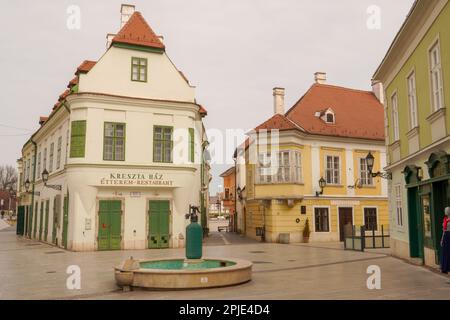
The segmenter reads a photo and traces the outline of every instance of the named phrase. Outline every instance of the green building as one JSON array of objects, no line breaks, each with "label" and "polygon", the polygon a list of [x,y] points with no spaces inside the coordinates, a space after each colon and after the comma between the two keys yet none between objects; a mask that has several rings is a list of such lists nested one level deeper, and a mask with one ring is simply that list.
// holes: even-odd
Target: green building
[{"label": "green building", "polygon": [[438,267],[444,208],[450,205],[450,141],[448,131],[450,127],[450,115],[446,108],[450,106],[450,5],[448,0],[416,0],[413,6],[382,62],[373,76],[374,85],[379,86],[384,96],[386,136],[388,148],[387,170],[393,174],[389,184],[389,202],[391,217],[391,247],[394,255],[431,266]]}]

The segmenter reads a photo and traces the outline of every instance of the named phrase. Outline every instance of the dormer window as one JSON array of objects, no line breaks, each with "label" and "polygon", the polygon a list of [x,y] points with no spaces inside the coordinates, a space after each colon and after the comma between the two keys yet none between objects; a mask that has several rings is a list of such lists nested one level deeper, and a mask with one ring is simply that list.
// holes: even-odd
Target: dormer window
[{"label": "dormer window", "polygon": [[315,115],[315,116],[319,118],[323,121],[328,124],[335,124],[335,116],[334,111],[330,108],[328,108],[328,109],[316,112]]},{"label": "dormer window", "polygon": [[334,114],[332,113],[327,113],[326,116],[326,122],[330,124],[334,124],[335,120],[334,122]]}]

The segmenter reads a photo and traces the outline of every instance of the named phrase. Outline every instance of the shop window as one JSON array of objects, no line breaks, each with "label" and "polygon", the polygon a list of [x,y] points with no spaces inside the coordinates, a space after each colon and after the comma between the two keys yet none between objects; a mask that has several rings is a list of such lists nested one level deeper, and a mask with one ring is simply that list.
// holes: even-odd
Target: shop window
[{"label": "shop window", "polygon": [[110,123],[106,122],[104,128],[104,157],[103,155],[104,160],[119,161],[125,161],[125,123]]},{"label": "shop window", "polygon": [[371,232],[373,230],[377,231],[377,209],[375,208],[364,208],[364,218],[365,226],[366,230],[370,230]]},{"label": "shop window", "polygon": [[329,209],[327,208],[316,208],[314,209],[315,219],[315,232],[328,232],[330,231],[329,226]]},{"label": "shop window", "polygon": [[401,227],[403,226],[403,220],[402,193],[402,186],[400,185],[396,185],[395,188],[395,201],[397,220],[397,225]]}]

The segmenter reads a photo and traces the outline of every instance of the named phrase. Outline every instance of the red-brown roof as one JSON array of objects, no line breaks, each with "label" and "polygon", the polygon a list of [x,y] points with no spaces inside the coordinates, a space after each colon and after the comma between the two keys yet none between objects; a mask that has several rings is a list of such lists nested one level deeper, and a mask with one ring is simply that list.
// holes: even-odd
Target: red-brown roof
[{"label": "red-brown roof", "polygon": [[[300,126],[309,133],[323,135],[380,140],[384,140],[384,110],[382,105],[371,91],[364,91],[335,86],[322,84],[314,84],[300,100],[286,113],[286,117]],[[315,116],[316,112],[321,112],[329,108],[332,109],[335,115],[335,124],[328,124],[321,119]]]},{"label": "red-brown roof", "polygon": [[42,116],[40,116],[39,120],[39,124],[42,125],[48,120],[48,117]]},{"label": "red-brown roof", "polygon": [[201,104],[199,108],[199,112],[201,115],[205,115],[206,116],[207,115],[207,111]]},{"label": "red-brown roof", "polygon": [[59,96],[59,100],[57,101],[61,101],[63,100],[70,94],[70,90],[68,89],[67,89]]},{"label": "red-brown roof", "polygon": [[80,73],[86,73],[88,72],[95,66],[96,62],[97,61],[84,60],[81,64],[77,69],[76,73],[74,74],[78,75]]},{"label": "red-brown roof", "polygon": [[71,88],[76,85],[78,84],[78,77],[76,77],[72,79],[69,83],[67,87],[70,88]]},{"label": "red-brown roof", "polygon": [[141,14],[141,13],[136,11],[115,37],[113,38],[112,43],[120,43],[136,45],[148,47],[161,49],[165,49],[164,45],[147,23]]},{"label": "red-brown roof", "polygon": [[279,114],[275,114],[274,116],[257,127],[256,126],[255,131],[266,130],[276,130],[276,129],[281,131],[283,130],[302,129],[292,121],[284,116],[284,115]]}]

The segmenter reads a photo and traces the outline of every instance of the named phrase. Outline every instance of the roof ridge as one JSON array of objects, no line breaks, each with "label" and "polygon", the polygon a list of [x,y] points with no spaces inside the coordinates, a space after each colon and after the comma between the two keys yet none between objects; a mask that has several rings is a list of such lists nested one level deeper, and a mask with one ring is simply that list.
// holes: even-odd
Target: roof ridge
[{"label": "roof ridge", "polygon": [[335,89],[337,89],[349,91],[364,93],[373,94],[373,92],[369,90],[365,90],[352,88],[342,86],[327,84],[322,84],[314,83],[313,86],[324,87]]}]

